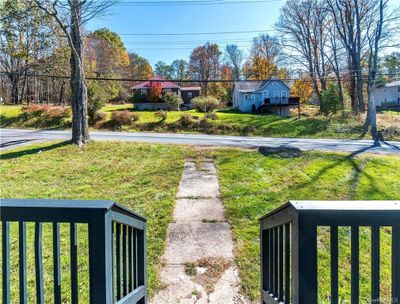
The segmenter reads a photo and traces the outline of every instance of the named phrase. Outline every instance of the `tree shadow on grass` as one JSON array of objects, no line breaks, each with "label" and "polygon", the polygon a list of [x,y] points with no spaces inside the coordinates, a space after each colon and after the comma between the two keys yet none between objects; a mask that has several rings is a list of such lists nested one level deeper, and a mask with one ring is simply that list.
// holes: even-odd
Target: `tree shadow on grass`
[{"label": "tree shadow on grass", "polygon": [[317,182],[324,175],[329,171],[346,162],[347,162],[352,166],[353,170],[353,175],[350,182],[350,188],[348,192],[349,199],[354,199],[357,193],[358,186],[361,176],[365,176],[368,180],[370,184],[370,188],[371,192],[384,195],[380,190],[376,187],[374,178],[370,175],[365,172],[364,171],[367,161],[364,161],[360,164],[357,163],[355,159],[356,156],[378,146],[376,145],[372,145],[355,151],[350,154],[331,164],[322,168],[307,181],[299,184],[294,187],[294,189],[301,189]]},{"label": "tree shadow on grass", "polygon": [[0,155],[1,160],[6,160],[18,158],[24,156],[35,154],[40,152],[44,152],[58,148],[68,145],[73,143],[69,140],[57,143],[47,146],[34,148],[21,150],[18,151],[5,153]]}]

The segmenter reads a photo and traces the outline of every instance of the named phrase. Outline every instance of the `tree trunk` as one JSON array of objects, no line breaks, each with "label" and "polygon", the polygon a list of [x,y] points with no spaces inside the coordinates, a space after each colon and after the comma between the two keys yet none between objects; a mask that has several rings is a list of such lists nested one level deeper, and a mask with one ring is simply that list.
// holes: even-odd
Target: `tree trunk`
[{"label": "tree trunk", "polygon": [[366,121],[364,125],[364,130],[363,135],[367,132],[369,125],[371,128],[371,135],[375,142],[375,144],[379,144],[379,136],[377,128],[376,113],[375,89],[376,88],[375,79],[375,71],[372,71],[369,76],[368,87],[368,107]]},{"label": "tree trunk", "polygon": [[11,91],[11,100],[13,104],[19,104],[19,80],[18,78],[13,76],[12,78],[11,76],[11,86],[12,84]]},{"label": "tree trunk", "polygon": [[85,79],[83,59],[83,47],[81,27],[81,12],[82,8],[79,0],[73,0],[71,6],[71,25],[70,32],[74,48],[71,52],[71,81],[70,79],[72,98],[72,141],[81,147],[90,140],[89,136],[87,112],[87,89]]}]

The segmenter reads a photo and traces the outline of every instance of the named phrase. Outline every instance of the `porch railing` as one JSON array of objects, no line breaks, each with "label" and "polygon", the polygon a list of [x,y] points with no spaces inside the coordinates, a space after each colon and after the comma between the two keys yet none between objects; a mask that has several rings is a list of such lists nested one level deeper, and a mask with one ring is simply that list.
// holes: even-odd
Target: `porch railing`
[{"label": "porch railing", "polygon": [[380,228],[391,229],[391,256],[385,258],[391,259],[391,296],[390,303],[400,303],[400,201],[291,201],[260,219],[261,239],[261,303],[270,304],[282,303],[307,304],[315,304],[324,302],[318,299],[317,234],[317,227],[328,227],[330,243],[330,292],[329,303],[335,304],[339,303],[339,246],[338,227],[343,226],[348,226],[351,232],[350,240],[351,246],[351,281],[350,285],[351,295],[351,301],[345,301],[352,304],[365,303],[360,300],[360,227],[365,226],[370,228],[371,272],[369,283],[371,291],[369,303],[382,303],[380,290],[381,250]]},{"label": "porch railing", "polygon": [[[33,221],[34,229],[34,238],[30,241],[34,241],[34,254],[35,276],[35,297],[37,303],[44,303],[44,288],[51,288],[44,285],[43,268],[43,240],[42,227],[44,223],[50,223],[52,227],[51,235],[52,245],[51,253],[53,268],[52,274],[53,292],[53,303],[62,303],[61,285],[63,273],[60,260],[60,248],[65,239],[60,237],[60,225],[67,223],[69,227],[69,252],[70,299],[73,304],[78,303],[79,288],[78,275],[78,251],[77,224],[87,225],[88,238],[89,284],[89,301],[94,304],[127,303],[146,303],[146,219],[111,201],[42,200],[22,199],[0,199],[0,216],[2,224],[2,298],[4,304],[10,304],[10,287],[11,283],[10,270],[10,242],[15,245],[18,240],[18,256],[13,258],[17,258],[19,263],[18,269],[12,269],[12,272],[18,272],[18,297],[20,303],[27,303],[27,224]],[[10,234],[10,224],[18,225],[18,229]]]}]

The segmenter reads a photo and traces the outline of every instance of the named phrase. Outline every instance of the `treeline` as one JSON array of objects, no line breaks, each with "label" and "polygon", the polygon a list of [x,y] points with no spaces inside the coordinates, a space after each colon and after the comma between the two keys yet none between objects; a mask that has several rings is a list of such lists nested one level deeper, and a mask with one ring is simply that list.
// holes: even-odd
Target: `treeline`
[{"label": "treeline", "polygon": [[[83,32],[85,77],[145,79],[155,74],[174,80],[191,80],[200,83],[204,95],[213,95],[220,99],[230,100],[232,84],[210,82],[206,80],[233,80],[244,79],[261,80],[273,77],[292,79],[292,93],[300,97],[302,101],[314,99],[319,101],[327,96],[334,96],[337,101],[336,109],[349,108],[355,114],[367,110],[375,74],[377,83],[396,80],[400,73],[400,53],[390,52],[391,48],[399,46],[399,16],[397,8],[390,8],[387,0],[289,0],[283,5],[276,27],[278,35],[274,36],[263,34],[253,38],[251,48],[245,53],[238,45],[229,44],[222,50],[218,44],[208,43],[194,48],[188,60],[178,59],[169,64],[159,61],[153,70],[148,61],[137,54],[128,52],[121,39],[117,34],[105,28],[90,32]],[[71,89],[68,78],[63,79],[42,75],[70,75],[71,49],[63,31],[59,27],[55,18],[36,6],[31,6],[29,1],[6,0],[1,3],[0,61],[1,97],[7,102],[16,104],[25,103],[70,103]],[[97,95],[106,100],[127,100],[132,82],[108,81],[88,81],[88,92]]]}]

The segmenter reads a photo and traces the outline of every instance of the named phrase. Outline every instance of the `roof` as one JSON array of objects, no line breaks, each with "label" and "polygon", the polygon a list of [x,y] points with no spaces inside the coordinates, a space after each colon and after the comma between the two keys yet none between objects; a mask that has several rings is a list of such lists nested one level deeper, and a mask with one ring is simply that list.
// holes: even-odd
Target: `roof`
[{"label": "roof", "polygon": [[195,90],[199,90],[200,92],[201,88],[202,87],[196,86],[191,86],[189,87],[181,87],[181,91]]},{"label": "roof", "polygon": [[132,87],[131,89],[137,89],[146,88],[150,88],[152,82],[161,82],[162,88],[163,89],[169,89],[176,88],[180,88],[177,84],[173,82],[168,80],[164,77],[155,75],[156,76],[153,76],[146,81],[140,83]]},{"label": "roof", "polygon": [[265,86],[270,82],[275,80],[276,81],[281,81],[284,85],[290,89],[288,85],[282,80],[278,78],[270,78],[270,79],[259,81],[237,81],[234,83],[235,89],[236,89],[241,92],[255,92],[261,89]]}]

